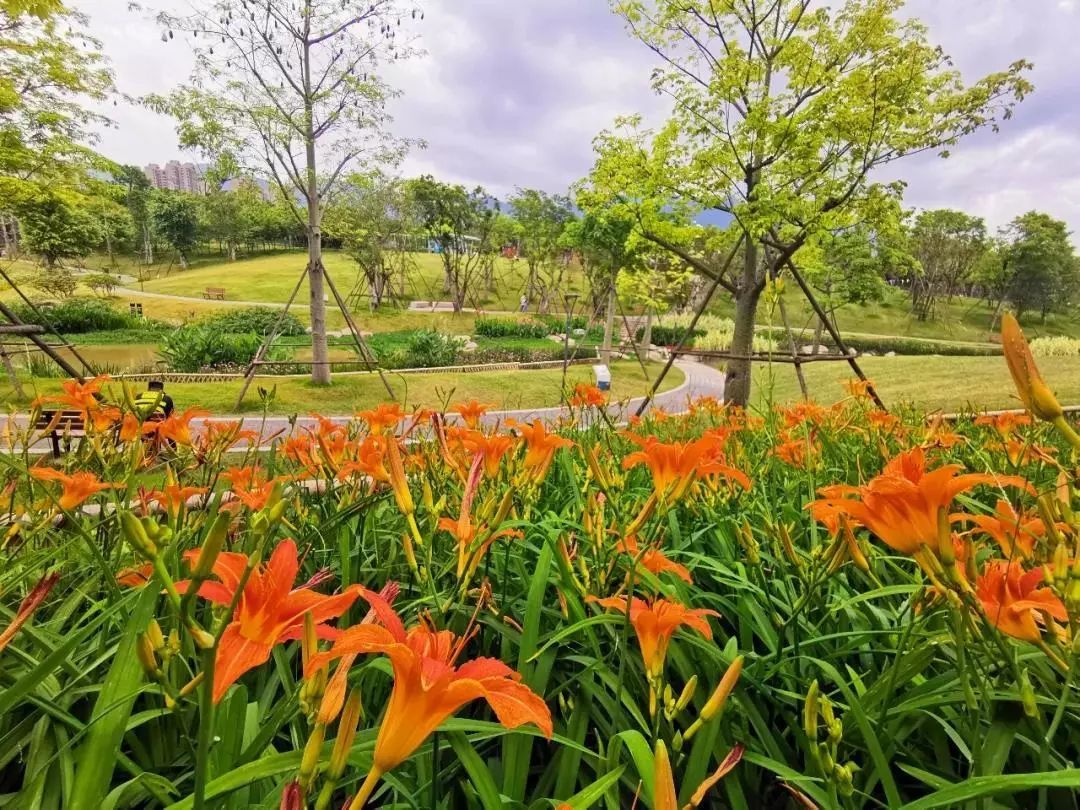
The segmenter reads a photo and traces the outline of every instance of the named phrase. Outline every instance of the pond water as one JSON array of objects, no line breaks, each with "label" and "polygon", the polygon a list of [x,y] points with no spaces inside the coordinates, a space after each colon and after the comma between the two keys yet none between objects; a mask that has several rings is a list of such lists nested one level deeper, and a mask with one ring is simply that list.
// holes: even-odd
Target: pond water
[{"label": "pond water", "polygon": [[[157,343],[140,344],[93,345],[77,347],[79,354],[100,371],[113,373],[126,372],[133,373],[151,371],[160,368]],[[17,366],[25,368],[28,364],[28,358],[35,358],[36,363],[44,359],[44,355],[37,351],[29,353],[16,349],[10,351]],[[73,363],[77,362],[69,349],[57,348],[58,353]]]}]

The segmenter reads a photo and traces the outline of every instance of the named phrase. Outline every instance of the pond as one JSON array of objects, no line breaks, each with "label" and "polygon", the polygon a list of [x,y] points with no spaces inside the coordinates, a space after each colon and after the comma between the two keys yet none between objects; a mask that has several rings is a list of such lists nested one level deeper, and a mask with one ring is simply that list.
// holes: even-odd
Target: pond
[{"label": "pond", "polygon": [[[152,371],[162,368],[158,354],[158,345],[153,343],[143,344],[123,344],[78,346],[76,351],[100,372],[116,373],[127,372],[132,373]],[[41,362],[45,356],[39,351],[29,352],[16,349],[11,352],[17,367],[26,368],[30,365],[30,357],[36,363]],[[62,357],[76,363],[71,350],[58,347],[57,351]]]}]

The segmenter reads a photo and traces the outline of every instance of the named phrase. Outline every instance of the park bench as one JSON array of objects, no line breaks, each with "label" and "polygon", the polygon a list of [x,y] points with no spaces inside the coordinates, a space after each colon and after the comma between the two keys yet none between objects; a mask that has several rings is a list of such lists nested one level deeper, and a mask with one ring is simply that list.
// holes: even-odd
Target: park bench
[{"label": "park bench", "polygon": [[226,289],[218,287],[206,287],[203,292],[203,297],[208,300],[214,299],[219,300],[225,300]]},{"label": "park bench", "polygon": [[445,312],[454,312],[454,303],[449,301],[418,301],[414,300],[409,303],[409,310],[416,311]]},{"label": "park bench", "polygon": [[42,410],[39,415],[34,425],[35,430],[43,431],[50,441],[53,457],[58,458],[62,455],[60,441],[61,436],[69,438],[80,438],[86,435],[86,425],[84,412],[75,410]]}]

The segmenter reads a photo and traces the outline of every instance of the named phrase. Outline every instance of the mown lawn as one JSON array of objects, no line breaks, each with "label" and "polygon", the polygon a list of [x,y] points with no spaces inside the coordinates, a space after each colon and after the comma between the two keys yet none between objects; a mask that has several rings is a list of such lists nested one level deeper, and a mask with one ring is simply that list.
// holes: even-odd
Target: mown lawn
[{"label": "mown lawn", "polygon": [[[863,357],[858,362],[875,384],[886,405],[912,403],[924,409],[950,411],[1020,407],[1003,357],[947,357],[935,356],[901,357]],[[797,401],[801,396],[793,368],[790,364],[776,364],[770,367],[762,366],[755,371],[755,400],[760,406],[770,400],[781,403]],[[829,404],[848,395],[841,384],[854,376],[848,364],[843,362],[813,363],[804,368],[812,399]],[[1080,404],[1080,357],[1051,357],[1037,359],[1040,369],[1063,404]]]},{"label": "mown lawn", "polygon": [[[225,287],[227,300],[283,302],[288,299],[305,265],[306,257],[302,251],[277,253],[229,262],[209,264],[182,271],[176,268],[141,285],[144,291],[186,296],[200,296],[207,286]],[[465,305],[498,310],[516,310],[525,284],[527,269],[523,261],[513,262],[500,258],[496,260],[496,290],[488,291],[477,285],[475,296],[470,295]],[[406,293],[411,300],[448,300],[448,294],[443,291],[443,273],[440,258],[435,254],[417,253],[412,255],[417,267],[407,278]],[[347,297],[357,278],[357,266],[347,255],[338,251],[327,251],[324,255],[326,267],[342,295]],[[566,275],[574,291],[581,293],[583,280],[579,269],[569,269]],[[298,303],[306,304],[308,297],[306,280],[297,298]]]},{"label": "mown lawn", "polygon": [[[408,407],[438,407],[448,402],[475,399],[494,404],[498,409],[527,409],[558,405],[560,401],[561,368],[537,370],[481,372],[477,373],[387,374],[398,400]],[[270,389],[276,386],[275,398],[269,412],[281,415],[297,413],[349,414],[356,410],[372,407],[389,399],[377,375],[338,376],[331,387],[314,387],[305,378],[287,377],[258,378],[250,389],[243,409],[245,413],[258,412],[261,408],[258,388]],[[202,407],[216,414],[236,413],[235,402],[240,386],[239,379],[225,382],[203,383],[171,383],[166,386],[179,408]],[[638,364],[632,360],[612,363],[612,397],[618,399],[642,395],[649,386]],[[40,380],[23,382],[28,393],[47,394],[60,390],[60,380]],[[593,380],[591,365],[569,366],[567,378],[568,386]],[[663,391],[683,384],[683,373],[674,367],[664,380]],[[15,404],[14,394],[6,379],[0,386],[0,401]],[[655,363],[649,365],[650,377],[655,378],[662,365]]]}]

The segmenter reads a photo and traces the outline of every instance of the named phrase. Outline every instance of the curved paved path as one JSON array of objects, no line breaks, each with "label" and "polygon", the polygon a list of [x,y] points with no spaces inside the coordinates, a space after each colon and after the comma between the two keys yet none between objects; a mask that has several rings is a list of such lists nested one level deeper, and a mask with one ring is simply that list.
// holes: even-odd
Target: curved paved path
[{"label": "curved paved path", "polygon": [[[724,373],[702,363],[687,359],[674,363],[684,374],[684,382],[678,386],[658,394],[650,405],[648,410],[660,410],[672,414],[685,412],[689,400],[704,396],[710,396],[722,401],[724,389]],[[231,421],[243,417],[246,427],[255,428],[262,424],[261,446],[290,432],[290,418],[285,416],[271,416],[262,421],[259,416],[242,415],[218,415],[192,420],[192,425],[198,428],[209,422]],[[509,418],[523,423],[539,420],[552,425],[568,413],[567,409],[556,406],[531,409],[492,411],[483,416],[483,425],[490,427],[505,423]],[[609,417],[616,422],[625,421],[641,404],[643,397],[635,397],[624,403],[612,404],[609,408]],[[312,416],[302,415],[295,419],[296,428],[314,427],[319,423]],[[32,454],[48,452],[48,441],[43,437],[31,449]],[[350,415],[327,416],[334,422],[344,423],[354,418]],[[25,425],[26,415],[15,415],[18,424]],[[450,419],[457,420],[452,413]]]}]

